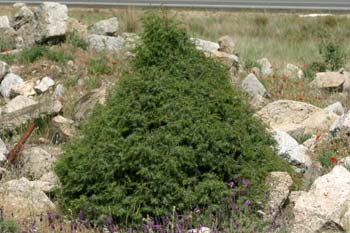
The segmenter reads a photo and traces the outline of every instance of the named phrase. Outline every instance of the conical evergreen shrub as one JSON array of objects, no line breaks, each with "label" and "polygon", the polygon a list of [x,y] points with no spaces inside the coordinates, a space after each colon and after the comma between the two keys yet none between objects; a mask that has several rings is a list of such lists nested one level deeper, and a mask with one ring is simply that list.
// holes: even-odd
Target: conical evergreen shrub
[{"label": "conical evergreen shrub", "polygon": [[252,112],[239,92],[231,86],[226,68],[218,62],[197,51],[184,30],[171,19],[156,15],[151,15],[144,18],[144,31],[142,35],[142,43],[135,51],[136,56],[132,64],[133,72],[124,76],[118,83],[104,107],[99,106],[91,117],[82,128],[80,140],[71,142],[66,148],[64,154],[56,164],[55,170],[62,184],[61,199],[64,208],[69,209],[76,213],[80,210],[94,209],[94,216],[111,215],[118,221],[124,223],[139,223],[142,217],[169,215],[175,205],[177,212],[192,210],[196,207],[218,209],[223,205],[223,197],[230,195],[229,181],[238,175],[250,181],[252,194],[260,195],[262,190],[262,180],[268,171],[286,169],[286,165],[276,154],[272,146],[274,142],[260,121],[254,118]]}]

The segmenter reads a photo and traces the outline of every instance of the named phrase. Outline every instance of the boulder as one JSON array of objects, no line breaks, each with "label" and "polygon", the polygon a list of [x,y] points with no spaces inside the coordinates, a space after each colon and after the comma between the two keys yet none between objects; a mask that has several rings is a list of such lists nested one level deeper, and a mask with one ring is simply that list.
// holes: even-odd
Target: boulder
[{"label": "boulder", "polygon": [[330,127],[339,117],[338,115],[330,111],[325,110],[321,110],[319,111],[314,113],[305,120],[302,123],[304,130],[305,128],[304,133],[307,134],[311,134],[324,133],[328,132],[328,131]]},{"label": "boulder", "polygon": [[328,111],[329,111],[334,113],[340,116],[344,114],[345,112],[345,111],[341,103],[342,102],[336,102],[328,106],[323,110]]},{"label": "boulder", "polygon": [[205,52],[209,52],[218,51],[218,50],[220,47],[218,43],[213,42],[204,40],[197,38],[191,38],[191,39],[195,45],[197,49]]},{"label": "boulder", "polygon": [[17,36],[15,40],[16,44],[16,48],[19,49],[27,48],[31,47],[36,44],[35,37],[35,23],[37,23],[33,21],[33,22],[23,25],[17,31]]},{"label": "boulder", "polygon": [[56,158],[40,147],[31,147],[29,148],[25,148],[22,152],[21,158],[23,165],[23,171],[26,175],[26,177],[28,177],[34,180],[38,180],[39,179],[45,174],[49,172],[50,172],[52,163],[56,160]]},{"label": "boulder", "polygon": [[0,61],[0,83],[4,77],[8,72],[9,70],[9,66],[7,65],[8,64],[2,61]]},{"label": "boulder", "polygon": [[37,24],[35,30],[35,38],[36,42],[44,42],[50,40],[54,40],[65,36],[67,27],[68,15],[68,10],[67,6],[59,3],[53,2],[43,2],[35,13],[35,16],[37,20]]},{"label": "boulder", "polygon": [[66,140],[75,136],[77,132],[74,126],[73,125],[74,121],[70,119],[64,118],[63,116],[59,115],[52,119],[52,126],[50,134],[51,141],[54,143],[60,143],[66,141]]},{"label": "boulder", "polygon": [[16,30],[18,30],[23,26],[27,24],[29,24],[33,27],[34,27],[34,23],[33,25],[34,19],[34,13],[26,6],[22,6],[15,15],[13,20],[12,27]]},{"label": "boulder", "polygon": [[88,43],[90,48],[100,52],[105,51],[116,53],[117,53],[123,50],[124,40],[122,37],[116,37],[97,35],[89,35],[87,39]]},{"label": "boulder", "polygon": [[271,64],[267,58],[264,58],[257,60],[257,62],[261,67],[261,73],[263,77],[267,77],[272,75],[273,73],[272,65]]},{"label": "boulder", "polygon": [[253,97],[249,99],[249,103],[251,107],[252,107],[256,110],[259,110],[265,106],[270,102],[270,99],[264,97],[259,95],[257,95],[253,96]]},{"label": "boulder", "polygon": [[301,145],[292,137],[287,133],[279,130],[274,130],[273,132],[273,136],[277,143],[277,145],[278,155],[279,155],[284,158],[291,164],[297,167],[303,168],[307,168],[311,166],[311,160],[308,154],[307,155],[308,151],[305,146]]},{"label": "boulder", "polygon": [[10,93],[10,97],[12,98],[19,95],[27,96],[32,96],[36,94],[35,89],[34,91],[35,81],[33,80],[28,80],[13,86],[11,89]]},{"label": "boulder", "polygon": [[350,216],[350,172],[342,166],[336,165],[331,172],[316,179],[309,191],[301,194],[297,199],[293,210],[294,216],[294,223],[292,227],[292,233],[297,233],[304,232],[302,233],[328,232],[344,232]]},{"label": "boulder", "polygon": [[268,217],[274,219],[278,213],[279,213],[287,199],[290,191],[290,189],[293,183],[293,181],[290,175],[286,172],[270,172],[266,178],[266,183],[268,190],[269,196],[268,194],[268,199],[266,204],[266,208],[265,212],[270,214],[269,215]]},{"label": "boulder", "polygon": [[218,39],[219,48],[218,50],[229,54],[233,54],[234,52],[235,43],[232,37],[231,37],[227,35],[222,37]]},{"label": "boulder", "polygon": [[341,133],[350,134],[350,112],[347,113],[341,116],[335,121],[334,122],[331,126],[329,130],[330,135],[334,137],[335,137]]},{"label": "boulder", "polygon": [[58,113],[62,110],[62,105],[59,100],[45,99],[47,100],[42,100],[38,102],[38,103],[10,113],[4,113],[0,115],[0,131],[1,133],[10,131],[15,129],[21,126],[25,123],[32,120],[40,118],[44,116],[54,115]]},{"label": "boulder", "polygon": [[19,95],[20,96],[17,96],[6,104],[2,109],[2,113],[8,114],[31,106],[36,104],[38,103],[31,98]]},{"label": "boulder", "polygon": [[73,115],[73,120],[77,123],[79,124],[79,122],[87,119],[90,115],[91,114],[93,109],[97,103],[104,105],[106,101],[107,96],[107,92],[105,88],[100,88],[92,91],[88,93],[82,97],[74,104]]},{"label": "boulder", "polygon": [[117,34],[119,30],[119,23],[117,18],[115,17],[108,19],[99,21],[93,25],[92,26],[89,31],[91,35],[92,34],[108,36],[113,36]]},{"label": "boulder", "polygon": [[4,218],[10,220],[15,220],[20,221],[33,219],[33,217],[40,216],[41,213],[45,213],[50,210],[54,210],[55,206],[46,195],[46,194],[32,184],[27,178],[22,178],[18,180],[11,180],[4,183],[0,185],[0,193],[1,207],[5,215]]},{"label": "boulder", "polygon": [[234,54],[231,54],[219,51],[213,51],[209,53],[208,56],[212,56],[218,59],[228,66],[231,67],[231,66],[235,66],[237,70],[239,67],[240,61],[238,56]]},{"label": "boulder", "polygon": [[310,117],[313,113],[320,111],[321,109],[317,107],[307,103],[288,100],[279,100],[271,103],[267,105],[255,114],[260,118],[266,123],[270,125],[273,129],[277,129],[288,132],[298,131],[299,130],[303,131],[303,124],[302,126],[303,121]]},{"label": "boulder", "polygon": [[6,16],[0,16],[0,28],[6,28],[10,27],[10,23],[8,17]]},{"label": "boulder", "polygon": [[39,180],[31,181],[31,184],[33,184],[33,186],[46,193],[50,193],[53,189],[59,185],[59,180],[55,173],[52,172],[52,171],[43,175]]},{"label": "boulder", "polygon": [[289,76],[288,77],[301,79],[302,78],[304,77],[304,74],[302,70],[297,66],[293,64],[287,64],[284,72],[284,73]]},{"label": "boulder", "polygon": [[[17,35],[15,30],[9,27],[0,27],[0,31],[2,46],[5,48],[9,50],[14,49],[16,45],[16,39]],[[0,52],[4,52],[2,51],[0,51]]]},{"label": "boulder", "polygon": [[252,97],[259,95],[258,96],[266,97],[267,95],[267,91],[265,87],[263,85],[257,78],[254,74],[251,73],[243,80],[241,85],[243,90],[244,91],[250,95]]},{"label": "boulder", "polygon": [[5,160],[6,162],[7,156],[8,151],[6,145],[1,139],[0,137],[0,164],[4,162]]},{"label": "boulder", "polygon": [[35,91],[39,94],[41,94],[45,92],[51,87],[55,85],[55,81],[49,77],[45,76],[47,77],[42,78],[37,84],[34,88]]},{"label": "boulder", "polygon": [[11,73],[8,73],[4,78],[1,83],[0,86],[0,92],[2,96],[6,98],[10,98],[10,95],[12,87],[19,84],[23,82],[23,79],[19,76],[15,74]]},{"label": "boulder", "polygon": [[343,73],[335,72],[318,72],[320,73],[316,73],[316,77],[314,79],[310,84],[311,85],[321,89],[332,91],[337,90],[343,90],[343,85],[345,82],[345,76]]}]

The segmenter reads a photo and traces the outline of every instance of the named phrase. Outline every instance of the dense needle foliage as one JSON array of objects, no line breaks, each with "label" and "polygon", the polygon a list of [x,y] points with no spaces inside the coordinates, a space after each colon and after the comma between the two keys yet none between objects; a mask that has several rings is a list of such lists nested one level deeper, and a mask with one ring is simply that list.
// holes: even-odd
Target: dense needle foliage
[{"label": "dense needle foliage", "polygon": [[112,215],[114,219],[122,223],[140,223],[141,217],[170,215],[175,205],[177,212],[209,207],[214,211],[223,205],[223,197],[230,195],[229,181],[238,175],[250,181],[252,193],[258,195],[262,192],[262,180],[268,171],[285,169],[287,165],[277,157],[272,146],[274,142],[260,121],[254,118],[253,114],[239,92],[231,86],[226,68],[212,58],[206,58],[202,52],[197,51],[183,29],[170,19],[164,16],[151,15],[144,18],[144,31],[141,37],[143,42],[135,51],[136,56],[132,64],[132,74],[125,74],[111,94],[106,106],[99,106],[83,127],[80,139],[69,144],[64,154],[55,166],[55,170],[62,184],[62,203],[65,209],[70,209],[77,213],[81,210],[94,210],[94,216]]}]

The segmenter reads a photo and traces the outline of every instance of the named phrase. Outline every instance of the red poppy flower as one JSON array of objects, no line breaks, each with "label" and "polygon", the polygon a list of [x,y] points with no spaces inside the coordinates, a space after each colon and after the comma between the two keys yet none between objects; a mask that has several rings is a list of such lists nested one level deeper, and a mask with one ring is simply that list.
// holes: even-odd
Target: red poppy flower
[{"label": "red poppy flower", "polygon": [[3,51],[4,52],[8,52],[10,50],[8,48],[4,48]]},{"label": "red poppy flower", "polygon": [[301,96],[299,100],[302,101],[304,101],[304,96]]},{"label": "red poppy flower", "polygon": [[319,134],[318,132],[316,135],[316,140],[319,140],[321,136],[320,132]]},{"label": "red poppy flower", "polygon": [[330,160],[333,164],[337,163],[337,158],[335,157],[331,157]]},{"label": "red poppy flower", "polygon": [[117,61],[113,60],[112,63],[113,65],[117,64]]}]

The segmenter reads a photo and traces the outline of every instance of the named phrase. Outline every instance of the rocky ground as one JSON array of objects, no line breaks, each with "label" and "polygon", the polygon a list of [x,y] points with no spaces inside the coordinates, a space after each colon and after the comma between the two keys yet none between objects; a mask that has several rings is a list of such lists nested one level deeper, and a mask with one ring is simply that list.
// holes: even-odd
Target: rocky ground
[{"label": "rocky ground", "polygon": [[[67,6],[56,3],[44,3],[35,9],[19,4],[14,5],[17,11],[14,17],[0,16],[1,47],[0,62],[0,201],[0,206],[5,219],[13,219],[19,222],[37,217],[49,210],[57,210],[55,202],[50,196],[51,190],[59,185],[56,176],[51,170],[51,164],[63,153],[62,145],[68,140],[79,136],[79,126],[89,115],[96,104],[104,104],[109,88],[116,83],[121,72],[126,70],[128,58],[132,57],[131,49],[139,42],[137,34],[120,32],[118,18],[105,19],[89,26],[83,24],[76,19],[68,17]],[[306,77],[302,69],[291,63],[282,68],[283,74],[274,74],[275,70],[267,58],[259,59],[251,71],[244,70],[235,52],[235,41],[226,35],[215,42],[192,38],[195,45],[207,55],[221,60],[229,68],[232,78],[232,84],[245,92],[252,106],[256,111],[256,116],[264,121],[277,142],[278,154],[287,160],[298,175],[292,178],[289,174],[277,171],[270,174],[266,179],[270,189],[269,199],[261,213],[267,217],[278,218],[287,209],[292,209],[292,215],[288,228],[288,232],[344,232],[349,229],[350,219],[350,159],[347,148],[350,131],[350,116],[347,106],[343,107],[344,99],[349,98],[350,82],[350,74],[346,70],[318,72],[312,81],[305,81]],[[279,99],[270,84],[282,85],[279,91],[288,91],[288,83],[302,83],[305,92],[318,92],[330,105],[323,108],[306,103],[303,98],[295,99]],[[72,57],[65,59],[49,59],[48,55],[32,62],[21,62],[24,53],[39,45],[51,45],[48,51],[64,51],[63,54],[71,53]],[[85,47],[74,43],[68,45],[68,37],[73,34],[86,43],[86,50],[80,48],[73,51],[73,47]],[[102,54],[104,58],[101,62],[108,64],[100,69],[93,61]],[[31,127],[36,129],[26,144],[24,138]],[[9,63],[8,57],[14,57]]]}]

